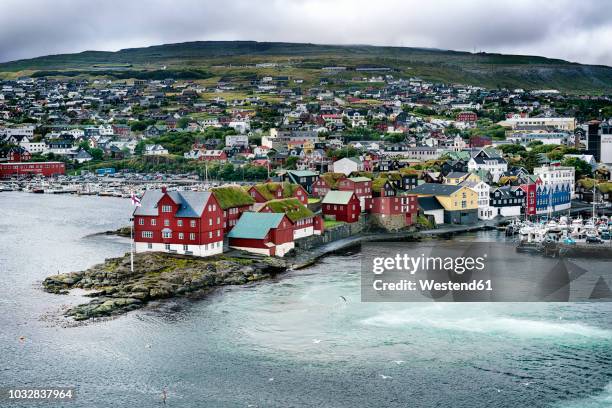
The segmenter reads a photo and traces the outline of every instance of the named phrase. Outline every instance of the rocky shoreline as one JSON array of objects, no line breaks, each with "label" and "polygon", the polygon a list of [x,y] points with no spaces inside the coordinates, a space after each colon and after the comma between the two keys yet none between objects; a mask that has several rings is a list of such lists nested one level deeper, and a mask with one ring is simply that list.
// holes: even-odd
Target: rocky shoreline
[{"label": "rocky shoreline", "polygon": [[111,258],[84,271],[49,276],[43,282],[44,291],[57,294],[66,294],[70,290],[76,288],[91,290],[86,296],[94,298],[91,302],[73,307],[66,311],[64,315],[78,321],[101,317],[114,316],[144,307],[149,301],[187,295],[191,293],[208,290],[227,285],[240,285],[269,278],[286,270],[289,266],[285,261],[274,258],[242,258],[223,256],[207,258],[199,258],[160,253],[142,253],[134,255],[134,273],[130,269],[130,254],[126,253],[123,257]]}]

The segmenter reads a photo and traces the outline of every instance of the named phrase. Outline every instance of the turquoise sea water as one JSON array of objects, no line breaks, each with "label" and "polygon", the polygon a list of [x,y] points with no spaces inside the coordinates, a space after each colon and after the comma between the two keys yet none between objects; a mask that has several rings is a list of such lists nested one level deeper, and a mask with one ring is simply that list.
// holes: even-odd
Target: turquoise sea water
[{"label": "turquoise sea water", "polygon": [[[40,282],[49,274],[83,269],[110,256],[117,256],[129,250],[129,241],[116,237],[88,235],[126,225],[131,208],[125,199],[1,193],[0,230],[0,386],[76,386],[77,400],[65,404],[23,403],[14,406],[133,407],[161,406],[161,391],[168,389],[168,407],[590,407],[612,407],[612,304],[608,303],[497,303],[493,304],[409,303],[360,303],[359,252],[330,256],[310,268],[285,274],[274,281],[224,289],[205,299],[167,301],[112,320],[64,328],[60,310],[68,305],[84,301],[79,295],[62,296],[47,294],[40,289]],[[496,233],[487,232],[455,238],[459,240],[497,240]]]}]

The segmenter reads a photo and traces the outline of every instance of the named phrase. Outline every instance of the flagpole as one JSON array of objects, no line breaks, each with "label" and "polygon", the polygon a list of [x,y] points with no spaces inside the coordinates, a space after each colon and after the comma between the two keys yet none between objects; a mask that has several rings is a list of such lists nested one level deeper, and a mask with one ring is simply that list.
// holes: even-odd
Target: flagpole
[{"label": "flagpole", "polygon": [[133,274],[134,270],[134,253],[133,249],[134,249],[133,229],[133,218],[131,218],[130,221],[130,241],[131,239],[130,246],[130,259],[131,271]]}]

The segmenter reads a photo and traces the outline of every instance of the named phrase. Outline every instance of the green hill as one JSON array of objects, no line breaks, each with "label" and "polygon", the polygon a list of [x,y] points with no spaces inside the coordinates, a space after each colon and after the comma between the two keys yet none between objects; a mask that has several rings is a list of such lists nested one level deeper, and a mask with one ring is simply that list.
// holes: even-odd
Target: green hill
[{"label": "green hill", "polygon": [[[205,41],[162,45],[140,48],[125,49],[115,52],[87,51],[74,54],[53,55],[4,63],[0,64],[0,77],[12,77],[22,75],[74,76],[87,75],[108,76],[118,78],[149,78],[170,77],[190,79],[202,79],[227,75],[246,76],[271,71],[281,75],[301,76],[308,80],[315,80],[327,74],[320,69],[327,66],[346,66],[349,70],[339,76],[349,78],[355,75],[355,68],[366,66],[388,67],[397,75],[408,76],[417,76],[426,80],[477,85],[493,88],[500,87],[533,89],[552,88],[577,93],[612,93],[612,67],[587,65],[542,57],[460,52],[431,49],[399,47],[384,47],[361,45],[327,45],[269,42],[239,41]],[[279,63],[281,67],[253,67],[258,63]]]}]

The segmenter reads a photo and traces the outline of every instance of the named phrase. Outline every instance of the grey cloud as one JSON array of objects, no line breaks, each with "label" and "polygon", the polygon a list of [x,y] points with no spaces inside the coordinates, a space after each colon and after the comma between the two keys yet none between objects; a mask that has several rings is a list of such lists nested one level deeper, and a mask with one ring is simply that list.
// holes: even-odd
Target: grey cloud
[{"label": "grey cloud", "polygon": [[449,49],[527,54],[561,58],[579,62],[612,65],[612,53],[608,51],[612,36],[612,13],[606,0],[554,0],[479,0],[465,1],[443,0],[418,1],[394,0],[365,1],[347,0],[250,0],[153,0],[149,1],[125,0],[90,1],[86,0],[1,0],[0,5],[0,62],[42,55],[90,50],[109,50],[195,40],[243,40],[276,41],[433,47]]}]

